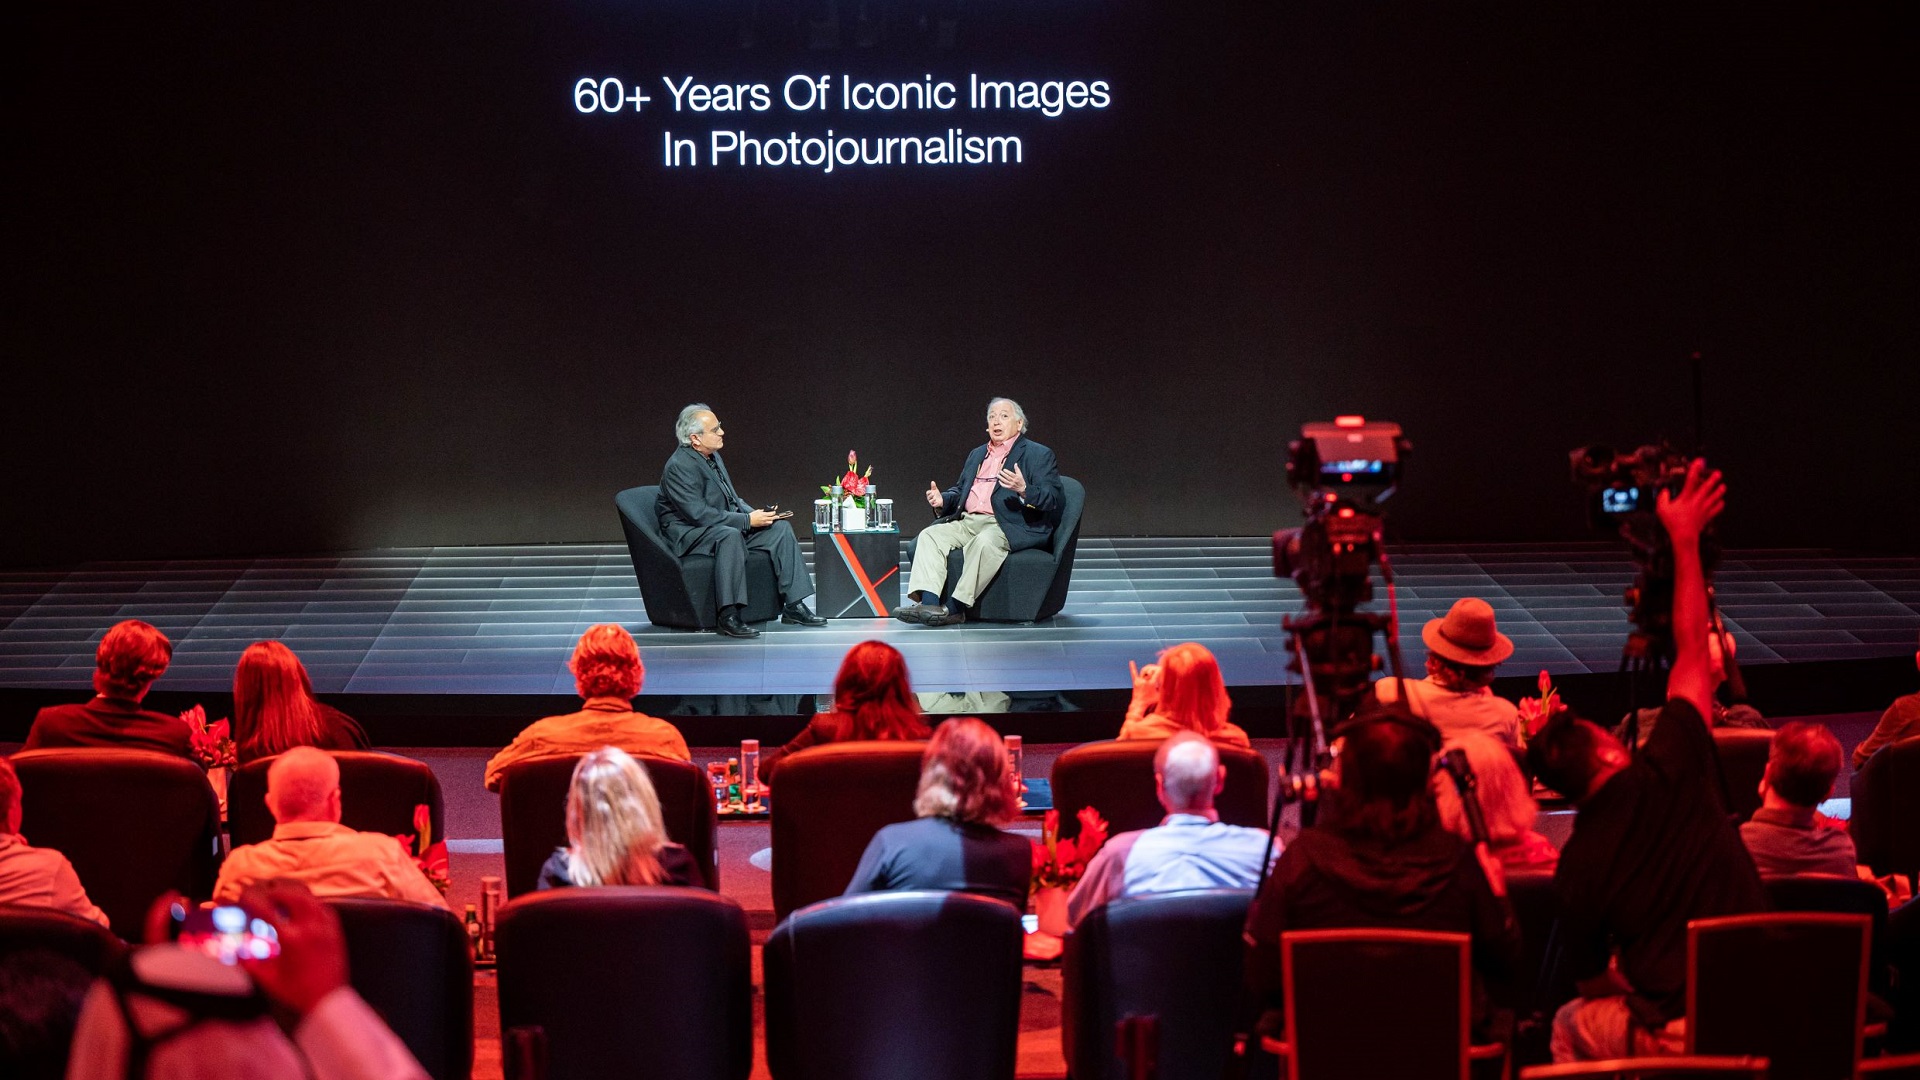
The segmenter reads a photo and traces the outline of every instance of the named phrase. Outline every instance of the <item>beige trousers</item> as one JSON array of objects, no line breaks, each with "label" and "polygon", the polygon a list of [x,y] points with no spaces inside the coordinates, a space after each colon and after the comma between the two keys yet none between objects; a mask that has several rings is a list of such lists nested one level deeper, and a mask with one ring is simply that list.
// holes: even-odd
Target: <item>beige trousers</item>
[{"label": "beige trousers", "polygon": [[1551,1053],[1556,1064],[1640,1056],[1676,1055],[1685,1053],[1685,1018],[1669,1022],[1664,1028],[1651,1031],[1635,1023],[1624,996],[1594,999],[1577,998],[1560,1007],[1554,1019],[1551,1038]]},{"label": "beige trousers", "polygon": [[907,588],[908,594],[923,592],[929,604],[936,602],[946,583],[949,552],[958,547],[963,551],[963,564],[960,578],[954,585],[950,598],[963,605],[972,606],[979,594],[998,572],[1009,554],[1009,543],[993,515],[968,514],[956,520],[933,525],[920,532]]}]

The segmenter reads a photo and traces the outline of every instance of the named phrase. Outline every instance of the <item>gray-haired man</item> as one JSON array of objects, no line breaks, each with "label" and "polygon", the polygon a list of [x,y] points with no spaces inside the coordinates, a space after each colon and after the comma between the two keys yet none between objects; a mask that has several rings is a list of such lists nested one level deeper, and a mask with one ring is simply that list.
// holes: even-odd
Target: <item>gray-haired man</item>
[{"label": "gray-haired man", "polygon": [[[957,625],[1012,552],[1046,544],[1061,516],[1063,497],[1054,452],[1026,436],[1027,420],[1023,409],[1011,399],[995,398],[989,404],[986,417],[988,442],[970,453],[955,485],[943,491],[931,482],[924,496],[941,519],[920,533],[908,585],[909,603],[894,612],[897,619],[933,626]],[[962,572],[947,593],[948,555],[957,547],[963,554]],[[945,592],[948,606],[939,605]]]},{"label": "gray-haired man", "polygon": [[658,506],[660,529],[669,548],[676,556],[709,555],[714,558],[714,594],[719,635],[741,638],[756,638],[760,631],[746,624],[742,616],[748,599],[745,559],[748,549],[766,551],[772,560],[782,603],[781,622],[809,626],[827,625],[804,603],[815,591],[791,526],[770,510],[754,508],[737,494],[719,453],[724,443],[724,429],[710,407],[697,403],[684,407],[676,423],[678,446],[663,469]]}]

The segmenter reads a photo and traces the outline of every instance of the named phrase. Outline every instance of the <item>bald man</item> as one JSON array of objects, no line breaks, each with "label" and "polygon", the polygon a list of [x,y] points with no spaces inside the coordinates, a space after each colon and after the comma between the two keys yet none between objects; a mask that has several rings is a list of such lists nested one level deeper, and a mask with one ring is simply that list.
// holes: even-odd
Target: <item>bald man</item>
[{"label": "bald man", "polygon": [[[1158,827],[1115,835],[1099,850],[1068,900],[1068,920],[1076,925],[1086,913],[1114,898],[1202,888],[1255,888],[1268,847],[1267,831],[1220,823],[1214,799],[1225,787],[1226,771],[1212,742],[1195,732],[1182,732],[1162,742],[1154,761],[1157,796],[1167,815]],[[1271,850],[1276,856],[1281,848],[1276,840]]]},{"label": "bald man", "polygon": [[317,896],[408,900],[447,909],[448,904],[393,835],[356,831],[341,824],[342,798],[338,765],[329,754],[311,747],[298,747],[277,756],[269,767],[266,805],[277,823],[271,840],[234,849],[222,864],[213,899],[232,904],[249,884],[285,877],[303,882]]}]

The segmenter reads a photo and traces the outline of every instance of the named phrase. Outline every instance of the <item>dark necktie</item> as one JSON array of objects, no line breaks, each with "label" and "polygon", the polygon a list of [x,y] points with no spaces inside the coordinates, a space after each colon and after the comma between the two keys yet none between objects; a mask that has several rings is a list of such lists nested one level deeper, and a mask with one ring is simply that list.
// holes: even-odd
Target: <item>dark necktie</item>
[{"label": "dark necktie", "polygon": [[732,509],[740,500],[727,478],[726,474],[719,461],[717,456],[709,456],[707,460],[722,488],[724,494],[728,501],[728,508]]}]

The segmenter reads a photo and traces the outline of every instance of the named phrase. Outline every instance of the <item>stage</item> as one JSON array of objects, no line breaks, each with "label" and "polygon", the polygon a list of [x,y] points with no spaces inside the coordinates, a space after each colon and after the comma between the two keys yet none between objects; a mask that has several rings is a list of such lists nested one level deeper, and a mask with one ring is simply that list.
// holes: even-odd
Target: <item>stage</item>
[{"label": "stage", "polygon": [[[0,574],[0,690],[5,691],[4,729],[24,728],[18,707],[88,689],[95,642],[117,620],[139,617],[160,627],[176,643],[172,667],[155,686],[156,701],[225,694],[240,650],[254,640],[277,637],[302,655],[319,694],[353,699],[363,713],[522,713],[574,694],[566,662],[578,633],[595,622],[618,622],[635,632],[648,670],[642,708],[690,716],[805,715],[828,690],[841,655],[854,642],[877,637],[901,648],[922,694],[975,694],[928,705],[982,712],[1110,712],[1124,707],[1128,660],[1149,661],[1163,646],[1194,639],[1214,650],[1237,700],[1248,706],[1274,703],[1289,681],[1281,619],[1302,606],[1296,587],[1273,576],[1266,538],[1135,538],[1083,538],[1065,611],[1041,624],[929,628],[872,618],[837,620],[823,630],[767,623],[759,640],[741,641],[650,625],[623,545],[590,544],[394,549],[305,557],[86,564],[64,570]],[[1799,550],[1731,552],[1717,576],[1718,601],[1739,643],[1739,659],[1757,681],[1778,684],[1788,671],[1854,673],[1828,688],[1841,695],[1909,667],[1920,622],[1920,560]],[[1425,661],[1418,628],[1464,595],[1487,598],[1517,650],[1502,675],[1528,679],[1541,668],[1564,680],[1615,673],[1628,624],[1620,597],[1635,570],[1619,545],[1593,543],[1546,546],[1412,546],[1394,549],[1405,662],[1417,674]]]}]

